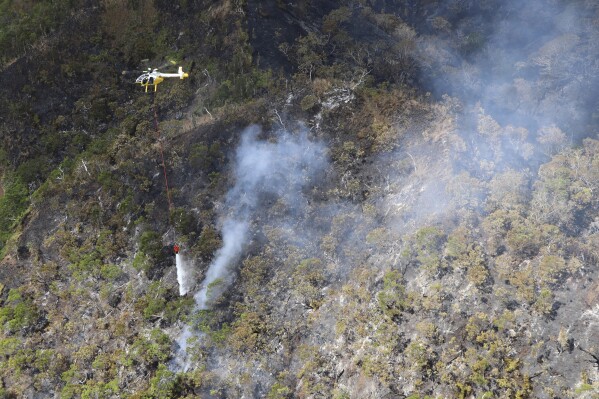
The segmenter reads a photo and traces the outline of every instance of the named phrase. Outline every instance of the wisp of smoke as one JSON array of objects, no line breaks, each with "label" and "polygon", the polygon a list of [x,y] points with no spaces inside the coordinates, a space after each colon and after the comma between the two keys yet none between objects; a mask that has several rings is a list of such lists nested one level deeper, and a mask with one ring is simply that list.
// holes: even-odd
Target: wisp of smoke
[{"label": "wisp of smoke", "polygon": [[[206,309],[209,295],[213,298],[216,288],[215,283],[229,274],[227,268],[238,258],[242,251],[243,245],[246,241],[249,224],[246,220],[235,220],[228,217],[223,223],[222,231],[223,241],[223,245],[218,251],[214,260],[211,264],[208,269],[200,291],[194,295],[194,298],[198,309]],[[229,281],[221,281],[220,287],[227,284]]]},{"label": "wisp of smoke", "polygon": [[[450,13],[445,17],[456,19],[455,33],[451,41],[445,41],[436,36],[421,38],[420,47],[423,63],[430,74],[434,89],[438,95],[446,93],[458,97],[468,110],[482,109],[502,126],[510,125],[527,129],[531,135],[543,135],[543,129],[556,126],[565,131],[574,140],[587,136],[593,113],[597,105],[596,89],[599,85],[599,65],[596,60],[599,55],[598,35],[593,19],[596,12],[596,2],[558,2],[547,0],[522,1],[511,0],[499,2],[497,13],[462,10],[464,18],[458,18]],[[468,48],[469,40],[476,40],[480,47],[465,55],[454,48],[462,37],[461,49]],[[534,137],[529,137],[535,146]]]},{"label": "wisp of smoke", "polygon": [[221,216],[221,230],[223,243],[209,267],[199,292],[194,296],[197,308],[206,310],[210,299],[222,293],[232,281],[230,269],[241,254],[248,238],[252,216],[259,207],[260,198],[267,194],[274,194],[291,207],[299,208],[303,206],[301,191],[318,170],[323,170],[326,163],[326,149],[322,144],[309,141],[305,132],[296,137],[284,132],[278,135],[277,142],[261,141],[257,139],[262,130],[257,126],[251,126],[242,133],[242,140],[236,152],[234,174],[236,183],[227,194],[224,209],[227,213]]},{"label": "wisp of smoke", "polygon": [[[211,300],[224,292],[234,279],[234,266],[241,256],[250,236],[250,231],[254,215],[261,207],[261,200],[266,196],[275,196],[290,208],[299,211],[308,205],[302,194],[302,189],[310,184],[319,171],[325,170],[327,163],[327,149],[323,144],[310,141],[305,131],[295,136],[283,131],[276,135],[276,142],[258,140],[261,130],[258,126],[252,126],[243,131],[241,142],[236,151],[234,173],[235,185],[228,191],[223,209],[225,213],[220,215],[220,222],[223,245],[216,253],[213,261],[209,266],[200,289],[194,296],[197,310],[209,309]],[[193,336],[188,326],[176,341],[180,347],[171,367],[177,370],[187,369],[189,365],[186,359],[187,340]]]},{"label": "wisp of smoke", "polygon": [[174,356],[169,365],[170,370],[180,372],[180,371],[185,372],[189,369],[190,365],[190,360],[187,354],[188,340],[193,337],[191,329],[187,324],[179,335],[175,340],[176,344],[177,344],[175,356]]}]

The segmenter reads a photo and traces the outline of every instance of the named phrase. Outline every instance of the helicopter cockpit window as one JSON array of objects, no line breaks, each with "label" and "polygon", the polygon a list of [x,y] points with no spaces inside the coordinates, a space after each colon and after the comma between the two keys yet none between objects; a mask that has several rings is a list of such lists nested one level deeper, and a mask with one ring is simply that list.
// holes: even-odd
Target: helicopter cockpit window
[{"label": "helicopter cockpit window", "polygon": [[149,75],[150,74],[145,73],[147,74],[143,74],[136,79],[136,83],[147,84],[148,80],[150,79],[153,81],[152,77],[151,79]]}]

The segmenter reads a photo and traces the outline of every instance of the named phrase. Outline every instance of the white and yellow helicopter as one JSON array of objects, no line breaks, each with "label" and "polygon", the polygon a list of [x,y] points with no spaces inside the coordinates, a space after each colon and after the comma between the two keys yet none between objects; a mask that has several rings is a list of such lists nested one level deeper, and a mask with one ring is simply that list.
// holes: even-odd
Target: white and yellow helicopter
[{"label": "white and yellow helicopter", "polygon": [[158,90],[157,89],[157,85],[163,82],[164,78],[168,78],[177,77],[182,80],[189,77],[189,74],[182,71],[184,70],[180,66],[177,73],[164,73],[160,72],[156,69],[150,69],[145,73],[141,75],[136,79],[135,83],[145,87],[145,91],[148,92],[148,86],[154,86],[154,91]]}]

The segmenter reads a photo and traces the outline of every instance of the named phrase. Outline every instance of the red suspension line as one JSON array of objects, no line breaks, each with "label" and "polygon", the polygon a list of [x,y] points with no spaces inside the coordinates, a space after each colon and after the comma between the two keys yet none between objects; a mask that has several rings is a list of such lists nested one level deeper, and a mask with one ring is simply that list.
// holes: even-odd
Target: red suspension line
[{"label": "red suspension line", "polygon": [[163,146],[161,135],[158,122],[157,106],[154,100],[154,125],[157,135],[162,164],[165,184],[168,203],[169,209],[169,221],[171,216],[172,204],[167,175]]}]

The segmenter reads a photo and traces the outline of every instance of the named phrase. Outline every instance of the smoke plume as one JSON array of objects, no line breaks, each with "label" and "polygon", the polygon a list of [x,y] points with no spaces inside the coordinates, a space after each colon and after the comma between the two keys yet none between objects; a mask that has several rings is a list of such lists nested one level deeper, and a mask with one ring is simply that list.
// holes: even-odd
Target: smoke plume
[{"label": "smoke plume", "polygon": [[234,173],[235,185],[228,191],[220,220],[223,245],[218,251],[208,269],[200,290],[194,297],[198,309],[207,309],[210,300],[222,292],[233,280],[231,269],[241,255],[250,235],[250,229],[254,212],[260,207],[260,201],[266,196],[273,195],[290,207],[299,210],[305,205],[301,191],[315,176],[317,172],[326,166],[326,149],[322,144],[311,142],[304,130],[297,137],[282,131],[276,138],[276,142],[260,141],[258,137],[262,130],[257,126],[252,126],[243,131],[241,142],[236,152]]},{"label": "smoke plume", "polygon": [[[447,39],[440,39],[441,35],[423,36],[420,41],[420,51],[422,64],[437,96],[447,93],[458,98],[466,108],[461,128],[474,130],[481,125],[480,120],[491,117],[501,127],[513,126],[523,129],[516,134],[512,131],[502,132],[498,136],[511,136],[512,143],[516,136],[528,135],[526,139],[541,150],[547,150],[543,142],[554,141],[565,145],[589,135],[588,128],[593,122],[593,112],[597,106],[596,90],[599,85],[599,40],[599,35],[593,20],[597,10],[593,2],[567,2],[538,0],[526,2],[510,1],[498,3],[495,11],[482,3],[467,9],[440,7],[431,20],[458,20]],[[505,157],[503,161],[529,160],[535,158],[518,151],[513,151],[514,158]],[[558,128],[569,134],[551,134]]]},{"label": "smoke plume", "polygon": [[[257,126],[251,126],[242,133],[241,143],[236,151],[233,175],[236,182],[226,195],[219,221],[223,244],[216,254],[206,273],[200,289],[194,296],[197,310],[209,309],[211,301],[224,292],[234,280],[234,268],[251,236],[252,225],[258,223],[252,219],[254,215],[261,207],[261,201],[282,201],[293,212],[300,212],[307,204],[302,192],[327,165],[327,150],[323,144],[310,141],[304,129],[297,136],[284,131],[275,134],[271,141],[259,140],[262,130]],[[194,336],[190,327],[186,326],[176,341],[179,347],[178,351],[171,365],[172,369],[180,371],[189,369],[190,364],[187,353],[188,340]],[[177,265],[181,259],[177,254]]]},{"label": "smoke plume", "polygon": [[223,223],[222,229],[223,245],[216,254],[215,260],[211,264],[208,269],[200,291],[194,295],[194,298],[198,309],[206,309],[209,296],[214,297],[216,287],[215,283],[222,279],[220,286],[230,283],[229,279],[228,267],[234,263],[240,255],[247,238],[247,234],[249,226],[247,220],[237,220],[227,218]]}]

